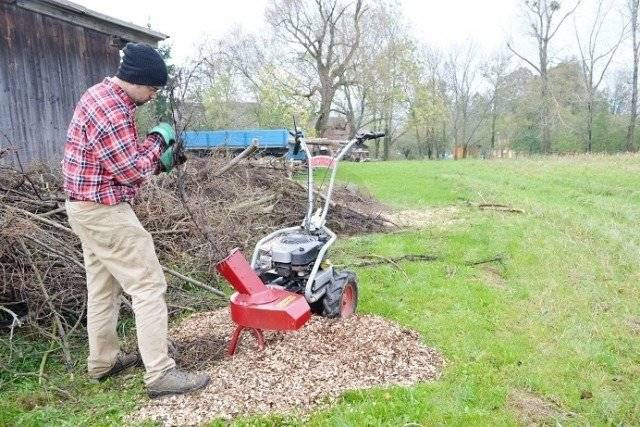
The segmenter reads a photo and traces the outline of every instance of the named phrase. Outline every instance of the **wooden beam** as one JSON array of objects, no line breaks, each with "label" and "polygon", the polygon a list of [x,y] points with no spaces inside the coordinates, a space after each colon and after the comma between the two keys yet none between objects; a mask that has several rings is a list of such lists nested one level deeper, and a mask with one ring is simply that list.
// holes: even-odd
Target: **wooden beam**
[{"label": "wooden beam", "polygon": [[158,32],[99,13],[65,0],[17,0],[16,5],[22,8],[67,22],[103,33],[121,38],[128,41],[141,42],[147,43],[156,47],[158,42],[169,37],[165,34]]}]

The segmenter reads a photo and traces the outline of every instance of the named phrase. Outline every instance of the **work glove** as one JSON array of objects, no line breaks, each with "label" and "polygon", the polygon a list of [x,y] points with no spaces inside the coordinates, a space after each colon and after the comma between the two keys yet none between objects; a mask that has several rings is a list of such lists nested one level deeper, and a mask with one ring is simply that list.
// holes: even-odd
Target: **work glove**
[{"label": "work glove", "polygon": [[172,144],[161,154],[160,159],[161,171],[169,173],[174,167],[182,164],[186,162],[187,158],[182,147],[178,144]]},{"label": "work glove", "polygon": [[171,147],[175,143],[176,139],[176,132],[170,124],[165,122],[161,122],[154,127],[149,131],[147,135],[153,134],[157,134],[161,136],[165,144],[165,147]]}]

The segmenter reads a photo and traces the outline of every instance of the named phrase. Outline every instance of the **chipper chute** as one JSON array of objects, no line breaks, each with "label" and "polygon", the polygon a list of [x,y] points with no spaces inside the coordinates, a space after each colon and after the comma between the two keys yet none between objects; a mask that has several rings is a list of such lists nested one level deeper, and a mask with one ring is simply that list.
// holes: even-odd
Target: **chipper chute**
[{"label": "chipper chute", "polygon": [[217,270],[237,291],[231,296],[230,303],[231,318],[237,326],[233,334],[229,345],[228,354],[234,355],[241,333],[246,329],[252,331],[256,337],[260,351],[264,346],[264,338],[261,330],[297,330],[310,319],[310,307],[303,296],[281,289],[266,287],[239,250],[235,248],[229,256],[217,264]]}]

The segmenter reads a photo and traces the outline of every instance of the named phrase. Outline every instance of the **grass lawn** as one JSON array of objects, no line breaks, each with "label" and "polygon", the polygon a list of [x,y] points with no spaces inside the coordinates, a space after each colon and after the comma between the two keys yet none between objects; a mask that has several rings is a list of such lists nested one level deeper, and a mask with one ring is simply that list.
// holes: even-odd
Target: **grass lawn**
[{"label": "grass lawn", "polygon": [[[531,422],[574,424],[640,424],[640,156],[584,156],[578,157],[484,161],[400,162],[342,164],[339,179],[359,184],[398,210],[448,212],[420,230],[362,236],[340,240],[333,257],[335,262],[348,262],[366,253],[390,257],[408,253],[437,255],[436,262],[402,262],[403,272],[391,266],[361,268],[357,270],[360,281],[360,312],[379,314],[420,331],[426,344],[440,350],[448,363],[440,380],[412,387],[349,392],[332,408],[312,414],[309,419],[270,417],[237,420],[239,424],[388,425],[422,424],[503,425]],[[0,424],[116,424],[142,393],[141,376],[107,381],[103,384],[88,384],[80,371],[72,381],[61,373],[49,372],[52,382],[72,393],[72,400],[51,389],[43,393],[34,379],[15,380],[0,391]],[[500,203],[522,209],[525,213],[510,213],[478,209],[477,203]],[[503,261],[469,265],[499,256]]]}]

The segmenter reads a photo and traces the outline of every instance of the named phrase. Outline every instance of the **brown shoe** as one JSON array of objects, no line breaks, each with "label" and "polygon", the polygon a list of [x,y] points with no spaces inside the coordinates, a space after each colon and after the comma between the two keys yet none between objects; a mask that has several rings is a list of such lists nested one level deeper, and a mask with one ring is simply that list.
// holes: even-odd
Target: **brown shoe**
[{"label": "brown shoe", "polygon": [[117,356],[114,365],[105,373],[100,375],[93,378],[99,381],[103,381],[112,376],[116,375],[121,372],[128,368],[139,364],[141,361],[139,354],[136,352],[128,353],[120,352]]},{"label": "brown shoe", "polygon": [[152,398],[166,395],[181,394],[192,392],[201,389],[207,385],[210,379],[207,374],[199,373],[190,373],[174,368],[165,372],[163,376],[147,386],[148,394]]}]

